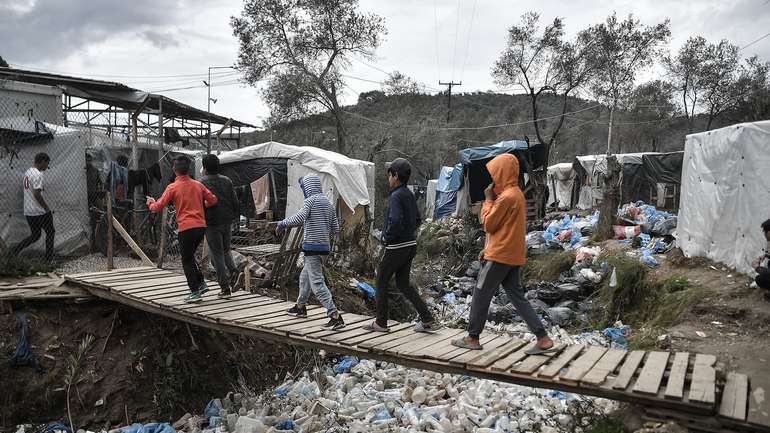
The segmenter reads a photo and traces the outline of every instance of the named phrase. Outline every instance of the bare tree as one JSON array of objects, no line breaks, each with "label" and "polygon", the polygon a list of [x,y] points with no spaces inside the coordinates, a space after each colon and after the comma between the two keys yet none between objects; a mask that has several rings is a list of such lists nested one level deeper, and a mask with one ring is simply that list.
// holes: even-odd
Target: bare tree
[{"label": "bare tree", "polygon": [[741,68],[738,81],[738,88],[744,90],[736,105],[732,118],[734,122],[763,120],[770,117],[770,63],[761,61],[755,55],[745,61]]},{"label": "bare tree", "polygon": [[669,55],[664,58],[663,64],[676,91],[681,92],[681,97],[683,112],[688,122],[688,131],[693,133],[696,114],[696,107],[700,104],[704,90],[704,82],[703,69],[707,56],[707,41],[702,36],[690,37],[680,49],[675,58]]},{"label": "bare tree", "polygon": [[591,88],[595,96],[610,109],[607,151],[611,153],[613,115],[621,100],[633,91],[637,74],[650,66],[661,53],[663,46],[670,36],[669,20],[650,26],[643,25],[630,14],[625,20],[619,21],[615,12],[604,22],[590,27],[583,35],[593,41],[595,60],[599,66],[592,76]]},{"label": "bare tree", "polygon": [[240,17],[230,17],[234,34],[239,40],[238,69],[245,73],[245,81],[253,85],[267,78],[267,86],[264,95],[271,108],[274,122],[299,118],[311,113],[325,110],[331,114],[336,125],[338,150],[342,152],[347,151],[343,115],[339,100],[344,84],[342,73],[349,66],[351,57],[355,55],[370,59],[386,31],[382,18],[376,15],[359,13],[357,0],[246,0]]}]

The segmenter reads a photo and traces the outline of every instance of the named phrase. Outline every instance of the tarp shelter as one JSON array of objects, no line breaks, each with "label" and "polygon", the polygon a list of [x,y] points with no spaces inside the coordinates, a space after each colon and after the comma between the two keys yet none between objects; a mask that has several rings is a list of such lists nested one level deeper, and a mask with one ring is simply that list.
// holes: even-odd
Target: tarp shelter
[{"label": "tarp shelter", "polygon": [[457,208],[458,197],[458,193],[463,186],[463,168],[462,164],[458,164],[453,167],[442,167],[437,182],[435,204],[435,208],[432,218],[437,220],[454,214]]},{"label": "tarp shelter", "polygon": [[[577,202],[576,207],[583,210],[591,209],[602,201],[604,179],[607,169],[607,154],[577,156],[572,165],[576,175],[573,192],[573,197],[577,196]],[[643,156],[659,154],[652,152],[645,152],[641,153],[614,154],[621,166],[621,202],[631,202],[639,200],[645,200],[645,179],[642,169]]]},{"label": "tarp shelter", "polygon": [[752,273],[751,261],[760,255],[766,243],[760,227],[761,223],[770,217],[770,178],[767,174],[770,163],[770,120],[735,125],[711,131],[688,135],[685,140],[684,161],[682,172],[681,196],[677,230],[677,242],[687,257],[704,256],[732,267],[743,273]]},{"label": "tarp shelter", "polygon": [[[32,166],[36,153],[46,152],[51,157],[50,168],[44,173],[44,198],[54,213],[55,241],[55,254],[60,255],[70,255],[80,248],[88,246],[89,220],[86,186],[85,159],[85,140],[81,131],[41,122],[26,116],[0,118],[0,164],[4,165],[0,173],[0,236],[6,246],[11,247],[28,236],[30,231],[23,213],[23,191],[22,184],[25,171]],[[27,249],[39,252],[44,252],[44,234],[38,242]]]},{"label": "tarp shelter", "polygon": [[572,208],[573,204],[573,200],[572,195],[575,176],[572,163],[559,163],[548,167],[547,172],[547,178],[549,194],[548,206],[562,209],[567,208]]},{"label": "tarp shelter", "polygon": [[649,197],[642,199],[660,209],[673,209],[678,208],[680,195],[683,159],[684,151],[657,154],[651,154],[643,155],[642,160],[642,170],[645,180],[645,189],[649,190]]},{"label": "tarp shelter", "polygon": [[[236,186],[246,186],[268,173],[272,174],[271,185],[275,185],[273,197],[277,196],[279,202],[272,208],[277,219],[298,211],[303,206],[304,198],[298,180],[308,174],[317,174],[321,179],[324,192],[333,203],[345,204],[339,207],[343,219],[354,214],[362,216],[364,207],[368,207],[371,216],[374,210],[374,163],[352,159],[338,153],[313,147],[288,145],[276,142],[267,142],[219,154],[222,174],[230,177]],[[247,190],[244,205],[249,206],[246,210],[254,208],[250,190]],[[285,196],[285,202],[280,199]]]}]

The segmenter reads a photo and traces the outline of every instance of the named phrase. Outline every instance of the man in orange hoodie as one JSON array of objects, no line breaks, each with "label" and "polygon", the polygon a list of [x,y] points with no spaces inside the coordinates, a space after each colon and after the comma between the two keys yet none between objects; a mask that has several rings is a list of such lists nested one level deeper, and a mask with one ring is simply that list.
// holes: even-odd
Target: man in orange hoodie
[{"label": "man in orange hoodie", "polygon": [[186,298],[184,302],[195,303],[202,301],[202,296],[208,289],[202,274],[195,260],[195,252],[204,238],[206,229],[205,208],[209,208],[217,204],[218,198],[201,183],[189,177],[191,160],[185,156],[180,156],[175,159],[173,168],[176,175],[175,181],[168,185],[161,197],[157,201],[149,196],[146,203],[151,212],[158,213],[169,204],[173,204],[176,211],[176,219],[178,227],[178,238],[181,251],[182,264],[187,282],[191,292]]},{"label": "man in orange hoodie", "polygon": [[452,341],[453,345],[464,348],[481,350],[480,335],[485,325],[491,301],[501,285],[519,314],[537,338],[536,344],[527,352],[531,354],[548,353],[556,350],[554,343],[549,337],[533,308],[526,299],[520,281],[521,268],[525,263],[526,202],[523,193],[518,185],[519,163],[516,157],[510,154],[503,154],[492,159],[486,166],[494,182],[485,191],[486,199],[481,210],[480,219],[487,236],[485,248],[480,255],[480,260],[486,262],[480,274],[478,283],[473,295],[468,328],[468,336]]}]

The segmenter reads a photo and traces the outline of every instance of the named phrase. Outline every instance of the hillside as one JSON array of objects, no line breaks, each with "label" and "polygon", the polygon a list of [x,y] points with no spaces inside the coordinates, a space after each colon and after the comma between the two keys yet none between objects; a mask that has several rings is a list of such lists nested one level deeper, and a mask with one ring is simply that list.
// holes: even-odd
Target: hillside
[{"label": "hillside", "polygon": [[[349,114],[346,120],[349,149],[342,149],[343,153],[355,158],[377,161],[403,156],[410,158],[416,166],[417,176],[420,181],[435,177],[442,165],[451,165],[457,162],[457,152],[462,149],[527,136],[534,142],[536,138],[531,119],[530,101],[527,96],[480,92],[452,95],[452,122],[446,123],[447,107],[446,95],[414,94],[387,96],[377,91],[360,94],[358,104],[344,108]],[[566,119],[551,155],[551,163],[570,161],[577,155],[600,153],[606,152],[608,112],[593,101],[571,99],[567,112],[577,112]],[[660,121],[650,115],[616,112],[616,125],[613,131],[613,152],[674,151],[682,149],[687,129],[684,119],[669,119]],[[272,134],[274,140],[293,145],[310,145],[340,151],[336,145],[334,124],[330,117],[320,114],[276,126]],[[271,140],[271,131],[260,131],[245,135],[245,144],[253,144]],[[541,118],[557,114],[558,100],[543,98]],[[459,130],[440,130],[435,128],[455,127],[477,127],[518,122],[519,125],[494,128]],[[548,131],[559,119],[544,122]]]}]

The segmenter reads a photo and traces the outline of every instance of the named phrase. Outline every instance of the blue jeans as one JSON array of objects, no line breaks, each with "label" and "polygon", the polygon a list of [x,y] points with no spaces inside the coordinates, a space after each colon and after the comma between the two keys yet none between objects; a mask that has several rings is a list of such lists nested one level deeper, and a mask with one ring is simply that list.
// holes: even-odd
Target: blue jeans
[{"label": "blue jeans", "polygon": [[334,303],[332,295],[325,283],[323,271],[322,256],[318,255],[304,255],[304,265],[299,278],[299,295],[297,301],[297,305],[307,305],[308,300],[311,290],[315,295],[318,301],[327,309],[327,313],[329,317],[337,315],[337,309]]}]

